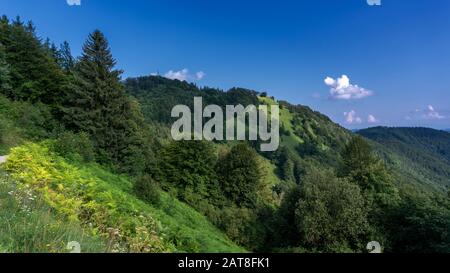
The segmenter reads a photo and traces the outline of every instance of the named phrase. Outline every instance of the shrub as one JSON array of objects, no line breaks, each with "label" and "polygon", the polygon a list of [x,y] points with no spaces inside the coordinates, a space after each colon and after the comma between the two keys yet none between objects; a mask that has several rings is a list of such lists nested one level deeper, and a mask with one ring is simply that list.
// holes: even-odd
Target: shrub
[{"label": "shrub", "polygon": [[60,136],[54,144],[54,151],[60,155],[66,158],[73,160],[77,160],[81,159],[82,161],[89,162],[93,161],[95,159],[95,155],[93,146],[88,134],[86,133],[81,133],[75,134],[70,132],[66,132],[60,135]]},{"label": "shrub", "polygon": [[258,240],[262,238],[257,238],[257,225],[260,223],[257,223],[257,216],[254,210],[247,208],[241,208],[236,206],[224,208],[220,225],[220,228],[225,231],[228,237],[238,244],[245,246],[253,246],[258,245],[257,239]]},{"label": "shrub", "polygon": [[137,178],[134,184],[134,191],[137,196],[142,199],[142,200],[154,205],[159,205],[161,201],[160,199],[160,195],[159,188],[156,182],[148,175],[144,175],[138,178]]}]

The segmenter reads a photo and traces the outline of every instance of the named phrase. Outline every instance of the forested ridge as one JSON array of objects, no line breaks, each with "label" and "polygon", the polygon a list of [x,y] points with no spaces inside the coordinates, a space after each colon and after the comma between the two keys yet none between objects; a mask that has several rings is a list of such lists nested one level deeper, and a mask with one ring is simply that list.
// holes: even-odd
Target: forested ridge
[{"label": "forested ridge", "polygon": [[[88,35],[80,56],[72,56],[69,44],[56,45],[38,36],[34,25],[17,18],[12,20],[3,16],[0,21],[0,155],[9,155],[7,162],[0,166],[0,252],[64,252],[68,241],[79,241],[84,252],[364,252],[369,241],[380,241],[384,252],[450,252],[450,193],[448,189],[450,142],[448,133],[416,128],[398,130],[379,128],[353,133],[332,122],[329,118],[307,107],[277,100],[266,93],[237,87],[226,91],[156,76],[122,79],[106,37],[99,29]],[[261,152],[255,142],[172,141],[169,134],[173,119],[169,115],[173,106],[179,104],[192,105],[194,96],[202,96],[204,104],[237,105],[279,104],[281,111],[281,147],[274,153]]]},{"label": "forested ridge", "polygon": [[439,188],[445,191],[446,188],[450,187],[450,136],[447,132],[426,128],[395,128],[377,127],[359,131],[359,134],[379,144],[379,149],[382,156],[393,165],[397,165],[404,175],[420,177],[418,182],[422,182],[423,186]]}]

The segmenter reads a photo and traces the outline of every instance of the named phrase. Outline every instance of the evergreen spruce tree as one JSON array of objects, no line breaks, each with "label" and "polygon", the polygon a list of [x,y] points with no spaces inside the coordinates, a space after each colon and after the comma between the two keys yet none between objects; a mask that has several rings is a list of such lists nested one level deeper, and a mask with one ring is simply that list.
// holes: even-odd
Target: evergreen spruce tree
[{"label": "evergreen spruce tree", "polygon": [[0,93],[7,95],[9,93],[11,86],[10,66],[8,64],[6,58],[6,51],[4,43],[9,41],[9,32],[10,28],[9,24],[9,20],[6,16],[2,16],[0,20]]},{"label": "evergreen spruce tree", "polygon": [[31,22],[27,24],[24,23],[18,18],[11,22],[5,17],[2,17],[0,24],[0,42],[4,48],[6,62],[10,64],[9,68],[11,81],[11,90],[5,93],[9,98],[16,100],[25,100],[33,102],[42,102],[49,105],[56,110],[63,97],[63,93],[65,77],[61,70],[49,52],[36,35],[34,26]]},{"label": "evergreen spruce tree", "polygon": [[51,44],[49,48],[50,55],[59,66],[60,64],[60,58],[61,60],[60,52],[56,44],[52,43]]},{"label": "evergreen spruce tree", "polygon": [[61,45],[58,52],[60,53],[58,55],[59,59],[58,61],[63,70],[67,72],[72,70],[74,68],[75,64],[75,60],[73,56],[72,55],[70,46],[68,42],[64,41]]},{"label": "evergreen spruce tree", "polygon": [[67,127],[72,130],[86,132],[90,134],[96,147],[100,161],[106,162],[130,172],[134,172],[127,168],[133,165],[137,168],[143,169],[145,160],[142,156],[146,154],[142,149],[144,135],[140,131],[140,125],[144,119],[139,115],[140,111],[126,95],[120,80],[121,71],[115,69],[116,62],[112,55],[108,42],[102,32],[97,30],[90,34],[83,48],[83,53],[74,69],[74,80],[70,87],[64,109],[64,121]]},{"label": "evergreen spruce tree", "polygon": [[10,77],[9,66],[6,61],[5,58],[5,54],[3,45],[0,42],[0,93],[4,93],[9,92],[11,86]]}]

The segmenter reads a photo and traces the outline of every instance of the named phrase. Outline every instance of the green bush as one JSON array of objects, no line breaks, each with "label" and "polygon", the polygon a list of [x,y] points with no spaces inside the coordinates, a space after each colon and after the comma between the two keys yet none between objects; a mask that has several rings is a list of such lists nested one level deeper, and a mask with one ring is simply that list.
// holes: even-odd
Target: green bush
[{"label": "green bush", "polygon": [[95,154],[93,146],[88,134],[86,133],[80,133],[76,134],[69,132],[65,132],[58,138],[54,145],[54,151],[60,155],[66,158],[73,160],[77,160],[81,159],[82,161],[89,162],[94,161],[95,157]]},{"label": "green bush", "polygon": [[60,128],[59,126],[51,116],[49,107],[41,103],[36,103],[13,101],[0,94],[0,154],[3,155],[9,153],[9,148],[17,146],[28,140],[41,140],[52,137]]},{"label": "green bush", "polygon": [[142,200],[154,205],[159,205],[161,201],[160,195],[159,188],[156,182],[148,175],[144,175],[136,179],[133,189],[136,195]]}]

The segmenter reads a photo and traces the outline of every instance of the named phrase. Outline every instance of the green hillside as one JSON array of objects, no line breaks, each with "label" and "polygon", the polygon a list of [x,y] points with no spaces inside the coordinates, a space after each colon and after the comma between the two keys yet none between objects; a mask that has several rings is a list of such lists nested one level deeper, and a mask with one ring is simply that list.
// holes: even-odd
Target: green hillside
[{"label": "green hillside", "polygon": [[125,80],[126,89],[129,94],[137,98],[140,103],[142,111],[148,121],[154,121],[168,125],[172,123],[175,119],[171,119],[171,111],[174,106],[179,104],[188,106],[193,110],[194,97],[202,97],[204,105],[213,104],[221,106],[242,104],[243,105],[258,105],[258,101],[257,92],[241,88],[234,88],[225,93],[222,90],[208,87],[199,88],[193,84],[176,80],[171,80],[158,76],[144,76],[146,77],[130,78]]},{"label": "green hillside", "polygon": [[[5,246],[10,246],[11,251],[49,252],[66,250],[64,242],[79,241],[84,246],[78,233],[70,232],[61,239],[56,234],[52,237],[44,234],[51,231],[52,221],[48,220],[49,224],[42,225],[37,217],[38,212],[22,216],[20,223],[4,211],[9,209],[7,200],[11,201],[11,194],[23,198],[28,191],[36,192],[38,200],[22,200],[30,209],[42,206],[47,206],[47,218],[56,218],[55,224],[67,218],[70,222],[63,225],[76,227],[88,240],[92,237],[103,243],[92,249],[88,248],[84,251],[133,252],[161,252],[172,251],[195,252],[239,252],[244,251],[228,239],[203,216],[188,206],[163,193],[158,204],[150,205],[136,198],[133,192],[133,183],[128,177],[114,174],[98,165],[73,161],[68,161],[51,151],[53,143],[27,144],[13,149],[4,168],[10,177],[2,181],[1,205],[2,223],[9,226],[10,233],[0,235],[0,243]],[[31,244],[24,250],[15,237],[21,235],[31,237],[22,239]],[[116,234],[114,238],[107,239],[112,231]],[[8,185],[6,181],[15,181],[14,185]],[[28,223],[26,227],[20,227],[24,222]],[[48,210],[55,211],[49,215]]]},{"label": "green hillside", "polygon": [[387,159],[402,172],[403,175],[428,186],[444,189],[450,185],[450,135],[442,131],[426,128],[394,128],[378,127],[359,131],[357,133],[379,144],[379,148]]},{"label": "green hillside", "polygon": [[256,91],[240,88],[233,88],[227,91],[205,87],[199,88],[192,84],[175,80],[171,80],[156,76],[147,76],[149,77],[130,78],[125,81],[126,91],[139,101],[146,121],[164,124],[169,127],[176,119],[170,117],[170,111],[176,105],[181,104],[193,107],[194,97],[199,96],[203,98],[204,105],[211,104],[220,105],[223,109],[227,105],[257,105],[262,104],[271,105],[276,104],[280,105],[280,113],[282,145],[297,153],[306,155],[327,156],[330,152],[336,157],[340,150],[350,137],[350,132],[331,121],[328,117],[305,106],[299,105],[292,105],[284,101],[277,101],[273,98],[267,97]]}]

